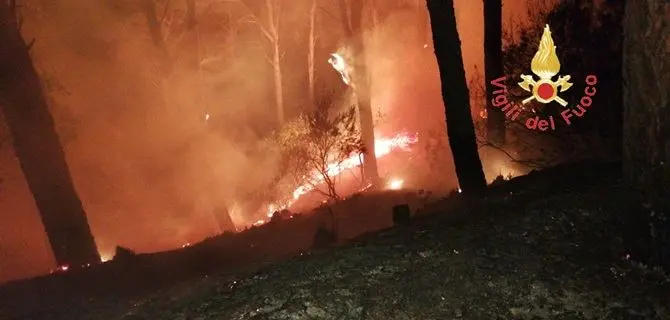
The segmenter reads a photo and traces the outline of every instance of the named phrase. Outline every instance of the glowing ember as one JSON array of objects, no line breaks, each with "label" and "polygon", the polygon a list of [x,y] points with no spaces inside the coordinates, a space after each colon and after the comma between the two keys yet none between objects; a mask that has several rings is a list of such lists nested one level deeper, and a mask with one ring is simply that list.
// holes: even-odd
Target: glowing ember
[{"label": "glowing ember", "polygon": [[183,248],[191,246],[192,245],[188,242],[184,244],[183,243],[182,248]]},{"label": "glowing ember", "polygon": [[393,190],[398,190],[402,188],[404,181],[401,179],[394,179],[390,181],[388,187]]},{"label": "glowing ember", "polygon": [[69,265],[63,265],[58,267],[57,267],[56,271],[61,272],[65,272],[69,270]]},{"label": "glowing ember", "polygon": [[458,189],[458,193],[462,193],[462,189],[459,187]]},{"label": "glowing ember", "polygon": [[264,224],[265,222],[265,220],[261,220],[263,219],[259,220],[252,224],[255,226],[259,226]]},{"label": "glowing ember", "polygon": [[101,257],[101,262],[104,263],[109,261],[112,260],[112,256],[110,255],[105,254],[101,254],[100,259]]}]

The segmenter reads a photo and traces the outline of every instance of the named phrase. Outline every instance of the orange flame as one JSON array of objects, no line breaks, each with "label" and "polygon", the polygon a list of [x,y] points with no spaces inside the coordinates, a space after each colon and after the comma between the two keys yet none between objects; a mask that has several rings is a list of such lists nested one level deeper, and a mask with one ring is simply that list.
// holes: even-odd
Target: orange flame
[{"label": "orange flame", "polygon": [[[375,155],[377,159],[382,158],[397,149],[408,151],[410,150],[410,146],[418,142],[418,134],[401,133],[391,137],[383,137],[375,139]],[[319,185],[323,183],[325,179],[318,171],[314,170],[310,175],[305,178],[305,182],[296,188],[292,193],[292,198],[283,206],[273,203],[268,206],[267,217],[271,218],[274,212],[290,207],[294,201],[298,199],[302,196],[312,191]],[[333,163],[328,166],[327,172],[329,177],[335,177],[348,170],[358,167],[362,165],[362,158],[357,154],[353,154],[340,163]],[[261,225],[267,221],[259,220],[253,225]]]},{"label": "orange flame", "polygon": [[399,179],[394,179],[390,181],[388,185],[388,188],[392,190],[398,190],[402,188],[404,181],[405,180]]}]

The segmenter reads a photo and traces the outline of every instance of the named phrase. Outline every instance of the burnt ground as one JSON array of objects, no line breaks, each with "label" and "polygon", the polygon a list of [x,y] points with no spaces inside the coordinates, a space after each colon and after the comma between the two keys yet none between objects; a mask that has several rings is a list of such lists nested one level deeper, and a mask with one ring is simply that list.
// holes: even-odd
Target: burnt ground
[{"label": "burnt ground", "polygon": [[[292,257],[268,256],[259,257],[241,250],[233,251],[227,245],[223,256],[238,254],[236,266],[200,262],[195,268],[194,261],[213,252],[213,248],[186,255],[182,252],[164,253],[161,259],[152,256],[121,264],[107,264],[82,273],[33,280],[8,286],[0,291],[0,314],[4,311],[9,319],[305,319],[549,319],[670,319],[670,279],[661,272],[629,259],[644,255],[647,225],[644,205],[618,181],[616,165],[584,164],[553,169],[519,178],[494,188],[486,199],[471,199],[455,196],[425,207],[408,228],[392,228],[366,235],[335,248],[303,252]],[[241,237],[234,243],[243,248]],[[159,270],[176,270],[181,272],[165,273]]]}]

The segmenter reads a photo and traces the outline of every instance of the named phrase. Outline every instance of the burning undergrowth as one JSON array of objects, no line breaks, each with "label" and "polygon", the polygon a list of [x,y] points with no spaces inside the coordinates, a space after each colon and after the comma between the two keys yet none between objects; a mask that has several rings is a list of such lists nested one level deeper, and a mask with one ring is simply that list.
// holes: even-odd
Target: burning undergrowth
[{"label": "burning undergrowth", "polygon": [[[265,195],[268,202],[264,215],[252,220],[254,225],[264,224],[276,212],[287,209],[310,209],[326,201],[339,201],[346,196],[370,187],[363,178],[361,167],[364,162],[363,155],[366,151],[360,139],[360,132],[356,123],[356,110],[351,108],[343,112],[324,112],[313,115],[304,115],[288,123],[271,137],[269,145],[280,158],[277,174],[268,187],[269,193]],[[383,159],[397,151],[410,152],[412,146],[418,142],[418,135],[402,132],[390,137],[378,137],[375,141],[374,155],[378,160]],[[396,177],[395,181],[390,188],[400,188]]]},{"label": "burning undergrowth", "polygon": [[[410,147],[418,142],[418,133],[399,132],[389,136],[380,136],[375,128],[375,124],[367,124],[363,121],[364,113],[362,104],[366,103],[363,95],[359,93],[361,83],[354,81],[355,74],[353,58],[345,48],[330,55],[329,63],[340,75],[343,82],[350,89],[347,95],[352,105],[345,102],[343,107],[335,108],[331,102],[323,100],[315,103],[316,112],[306,113],[284,124],[281,128],[265,141],[268,152],[278,156],[277,173],[269,179],[268,184],[260,198],[267,203],[263,215],[253,214],[251,220],[247,217],[243,225],[260,225],[266,223],[275,213],[289,209],[311,209],[323,202],[338,201],[343,197],[370,188],[370,177],[366,177],[363,167],[370,155],[375,162],[386,157],[396,150],[411,151]],[[394,176],[389,179],[386,188],[399,189],[405,180]],[[399,170],[385,170],[388,172],[376,172],[371,174],[397,175]],[[373,144],[367,144],[364,140],[365,134],[374,136]],[[373,145],[375,150],[365,150]]]},{"label": "burning undergrowth", "polygon": [[[668,277],[661,272],[630,261],[627,250],[618,237],[621,217],[643,209],[627,188],[613,183],[614,177],[603,179],[600,165],[577,169],[574,165],[548,174],[536,174],[498,189],[487,200],[454,197],[431,209],[432,215],[416,218],[410,230],[395,228],[357,238],[351,243],[335,249],[307,253],[261,268],[234,275],[228,274],[185,282],[180,286],[126,304],[100,307],[87,301],[85,308],[79,309],[77,317],[94,319],[120,318],[135,319],[173,318],[232,319],[356,319],[360,318],[391,319],[401,317],[413,319],[485,319],[489,318],[530,319],[667,319]],[[71,313],[59,318],[73,319],[72,310],[66,310]],[[576,183],[585,177],[591,183]],[[256,228],[257,233],[272,228]]]}]

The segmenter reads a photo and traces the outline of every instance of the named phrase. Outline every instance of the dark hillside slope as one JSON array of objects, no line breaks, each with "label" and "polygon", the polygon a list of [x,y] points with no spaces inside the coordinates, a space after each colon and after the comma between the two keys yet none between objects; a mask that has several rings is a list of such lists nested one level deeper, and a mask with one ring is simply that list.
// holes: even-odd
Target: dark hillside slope
[{"label": "dark hillside slope", "polygon": [[[301,254],[276,263],[258,265],[258,261],[281,260],[281,256],[255,256],[263,251],[249,251],[249,243],[259,243],[257,238],[274,230],[288,238],[302,224],[313,226],[308,220],[285,220],[286,225],[252,230],[225,240],[212,240],[187,249],[143,257],[148,262],[127,267],[152,266],[144,271],[127,278],[99,269],[95,277],[70,275],[59,280],[63,286],[51,284],[49,291],[31,281],[0,290],[0,315],[5,302],[13,301],[14,307],[7,310],[7,319],[162,319],[439,319],[669,319],[670,285],[666,276],[629,259],[643,252],[647,241],[643,236],[646,222],[635,219],[644,208],[634,194],[619,183],[619,164],[581,163],[536,172],[490,188],[490,194],[484,199],[469,199],[456,195],[420,209],[410,229],[391,228],[361,236],[339,247]],[[112,279],[119,284],[116,294],[90,296],[86,295],[63,299],[54,307],[44,307],[58,301],[47,299],[73,284],[93,280]],[[245,269],[224,268],[210,259],[216,250],[223,261],[234,262]],[[150,291],[138,290],[148,282],[163,284]],[[638,239],[639,246],[625,247],[631,239]],[[137,282],[135,290],[130,283],[121,284],[130,278]],[[121,264],[104,267],[118,270]],[[351,212],[355,215],[370,214],[365,212]]]},{"label": "dark hillside slope", "polygon": [[629,260],[629,252],[619,235],[628,221],[622,218],[642,209],[636,198],[611,174],[616,164],[605,167],[586,165],[568,166],[534,174],[498,188],[488,200],[453,200],[443,206],[445,212],[417,220],[411,230],[391,229],[364,237],[345,247],[300,257],[269,266],[251,276],[215,279],[194,283],[148,299],[125,314],[132,319],[467,319],[669,319],[670,284],[664,274]]}]

